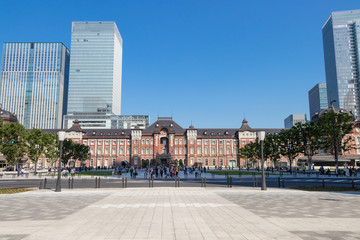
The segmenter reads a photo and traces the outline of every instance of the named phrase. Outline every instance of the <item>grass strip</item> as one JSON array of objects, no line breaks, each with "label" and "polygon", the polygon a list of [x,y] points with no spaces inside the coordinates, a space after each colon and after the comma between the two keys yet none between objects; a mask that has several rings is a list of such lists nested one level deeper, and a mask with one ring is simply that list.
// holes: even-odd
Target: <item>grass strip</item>
[{"label": "grass strip", "polygon": [[6,188],[4,189],[0,189],[0,194],[12,194],[19,193],[29,191],[31,191],[35,189],[25,188]]},{"label": "grass strip", "polygon": [[288,188],[299,190],[308,191],[330,191],[328,192],[335,191],[339,192],[346,191],[360,191],[360,188],[344,187],[331,187],[333,186],[325,187],[325,188],[321,186],[289,186]]},{"label": "grass strip", "polygon": [[[260,170],[260,172],[255,172],[239,171],[226,171],[220,170],[222,171],[215,171],[209,170],[205,172],[208,173],[218,175],[238,175],[236,176],[241,175],[253,175],[253,173],[256,175],[260,175],[262,174]],[[277,175],[279,174],[269,173],[271,175]]]}]

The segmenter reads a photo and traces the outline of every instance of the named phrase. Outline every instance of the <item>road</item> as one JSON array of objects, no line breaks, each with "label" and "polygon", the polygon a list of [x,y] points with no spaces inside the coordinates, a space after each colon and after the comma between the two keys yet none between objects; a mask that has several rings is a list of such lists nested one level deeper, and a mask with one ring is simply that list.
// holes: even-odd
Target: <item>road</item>
[{"label": "road", "polygon": [[[360,178],[341,178],[317,177],[311,178],[307,177],[289,178],[290,177],[280,178],[276,176],[266,177],[267,187],[273,187],[306,186],[321,186],[324,184],[327,186],[352,187],[353,183],[355,188],[360,188]],[[45,177],[40,178],[28,178],[0,179],[0,188],[23,188],[44,187]],[[261,187],[261,176],[244,176],[242,177],[232,177],[232,186]],[[110,176],[112,177],[100,177],[100,188],[123,188],[123,182],[122,178]],[[73,188],[95,188],[96,178],[86,177],[73,177]],[[203,184],[201,178],[188,177],[188,178],[180,178],[180,187],[200,187],[205,185],[203,180]],[[227,187],[229,183],[226,176],[212,178],[212,177],[206,178],[206,186],[217,187]],[[142,187],[149,187],[149,180],[142,178],[132,179],[127,177],[127,188]],[[153,184],[153,187],[175,187],[175,183],[174,179],[154,179],[153,183],[150,182],[150,186]],[[46,188],[55,189],[56,177],[46,177]],[[62,178],[62,188],[68,188],[70,183],[69,178]]]}]

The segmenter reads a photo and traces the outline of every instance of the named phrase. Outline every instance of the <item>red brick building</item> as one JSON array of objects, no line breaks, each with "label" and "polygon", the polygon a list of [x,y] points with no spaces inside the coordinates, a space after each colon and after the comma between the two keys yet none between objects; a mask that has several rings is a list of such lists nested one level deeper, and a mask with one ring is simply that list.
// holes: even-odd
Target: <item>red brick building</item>
[{"label": "red brick building", "polygon": [[[141,167],[143,161],[156,162],[160,164],[169,164],[175,161],[182,161],[185,165],[190,166],[197,164],[211,168],[220,167],[231,167],[246,166],[249,164],[246,159],[241,159],[238,153],[238,149],[255,140],[259,131],[264,131],[267,133],[274,133],[279,132],[283,129],[273,129],[251,128],[245,118],[240,128],[198,128],[191,126],[188,128],[183,128],[179,125],[170,117],[160,117],[151,125],[145,129],[81,129],[77,121],[75,121],[73,126],[66,131],[66,137],[76,142],[89,146],[91,154],[86,162],[87,166],[99,167],[124,166],[130,166]],[[359,159],[360,155],[360,122],[354,123],[354,130],[350,135],[352,139],[352,144],[354,148],[340,156],[340,159],[347,156],[351,159]],[[39,166],[48,167],[47,160],[43,156],[39,161]],[[80,166],[80,162],[72,162],[68,165],[75,166]],[[299,157],[293,161],[294,166],[298,166]],[[288,160],[282,159],[283,165],[289,165]],[[332,158],[329,154],[325,156]],[[273,164],[269,162],[269,167]],[[58,130],[51,130],[55,132]]]}]

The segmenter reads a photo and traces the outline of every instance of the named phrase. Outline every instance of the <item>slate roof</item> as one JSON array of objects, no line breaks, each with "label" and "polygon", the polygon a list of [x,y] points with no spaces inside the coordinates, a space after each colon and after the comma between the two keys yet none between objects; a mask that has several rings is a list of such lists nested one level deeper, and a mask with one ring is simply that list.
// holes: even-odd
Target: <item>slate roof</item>
[{"label": "slate roof", "polygon": [[242,125],[239,130],[241,132],[248,131],[253,132],[252,128],[248,125],[248,121],[244,118],[242,122]]},{"label": "slate roof", "polygon": [[74,131],[77,132],[83,132],[82,128],[81,128],[78,120],[75,120],[71,128],[65,131],[68,132]]},{"label": "slate roof", "polygon": [[158,117],[158,120],[145,129],[144,128],[143,133],[152,133],[158,131],[163,127],[167,127],[168,128],[170,132],[181,133],[185,133],[185,129],[184,129],[178,124],[174,121],[173,121],[172,117]]}]

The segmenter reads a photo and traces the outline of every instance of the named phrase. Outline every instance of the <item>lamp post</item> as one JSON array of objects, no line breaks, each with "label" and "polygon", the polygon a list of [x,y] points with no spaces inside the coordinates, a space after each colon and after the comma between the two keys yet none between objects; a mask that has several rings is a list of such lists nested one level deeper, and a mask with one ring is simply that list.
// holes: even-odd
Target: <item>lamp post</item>
[{"label": "lamp post", "polygon": [[291,156],[292,152],[291,154],[292,149],[292,145],[290,144],[288,144],[288,149],[290,164],[290,174],[292,174],[292,154]]},{"label": "lamp post", "polygon": [[264,158],[263,147],[265,136],[265,131],[260,131],[259,133],[258,131],[258,136],[260,141],[261,147],[261,157],[262,163],[261,161],[262,167],[262,183],[261,190],[266,190],[266,184],[264,170]]},{"label": "lamp post", "polygon": [[336,174],[338,174],[338,154],[336,138],[335,129],[335,123],[334,112],[334,108],[333,103],[337,101],[335,100],[331,100],[333,101],[330,101],[332,112],[332,126],[333,140],[334,150],[334,154],[336,170]]},{"label": "lamp post", "polygon": [[65,138],[65,131],[62,131],[62,130],[58,132],[59,144],[60,142],[59,151],[59,159],[58,170],[58,174],[57,179],[55,192],[61,192],[61,168],[62,154],[63,142]]},{"label": "lamp post", "polygon": [[[39,144],[35,144],[36,154],[37,157],[39,146]],[[37,166],[38,168],[37,164],[35,164],[35,168],[34,175],[38,174],[37,173]],[[38,162],[38,159],[35,160]]]}]

